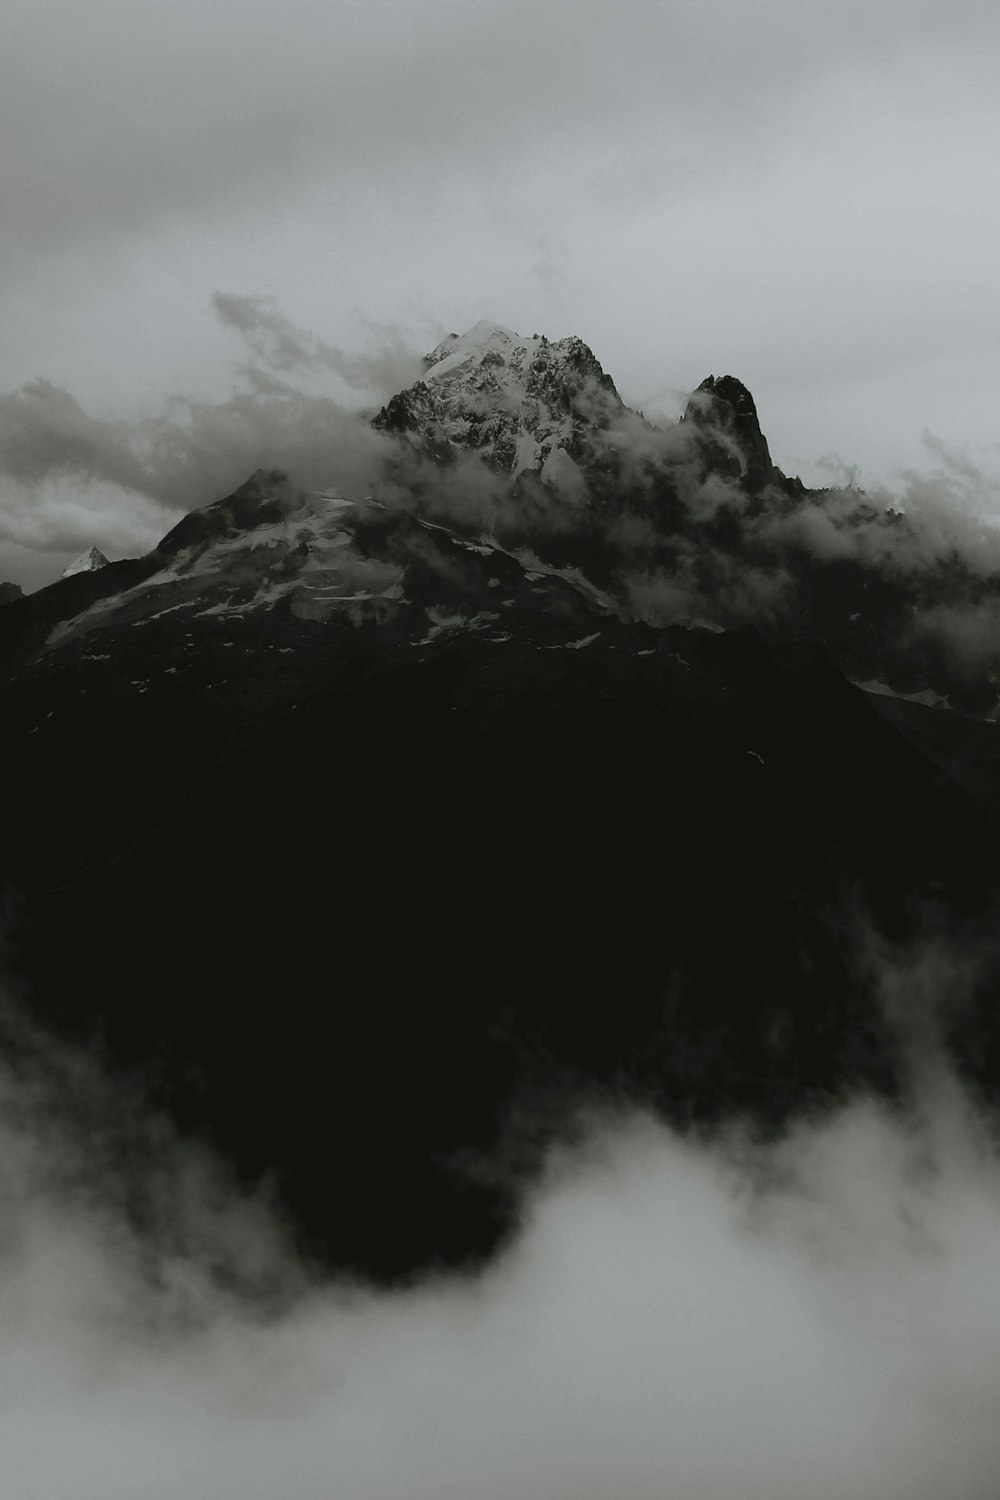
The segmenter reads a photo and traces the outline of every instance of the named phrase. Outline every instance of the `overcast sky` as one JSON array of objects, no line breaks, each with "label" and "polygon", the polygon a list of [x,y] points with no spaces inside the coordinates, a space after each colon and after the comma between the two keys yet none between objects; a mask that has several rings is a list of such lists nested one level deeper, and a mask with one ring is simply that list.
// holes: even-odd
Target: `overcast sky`
[{"label": "overcast sky", "polygon": [[[999,388],[996,268],[1000,258],[1000,11],[988,0],[738,0],[615,0],[124,0],[7,0],[4,9],[0,398],[39,378],[72,395],[90,417],[121,423],[162,415],[170,395],[224,403],[248,357],[238,329],[215,311],[214,294],[268,298],[291,323],[350,355],[425,348],[486,316],[524,333],[580,334],[633,405],[675,417],[685,393],[709,373],[735,373],[751,387],[777,463],[813,483],[831,482],[828,454],[858,468],[862,485],[890,480],[896,467],[928,465],[925,432],[996,471]],[[7,575],[35,576],[29,553],[54,538],[32,534],[22,479],[0,481]],[[154,538],[158,517],[135,512],[128,527],[93,539],[124,552]],[[354,403],[371,398],[326,369],[311,390]]]}]

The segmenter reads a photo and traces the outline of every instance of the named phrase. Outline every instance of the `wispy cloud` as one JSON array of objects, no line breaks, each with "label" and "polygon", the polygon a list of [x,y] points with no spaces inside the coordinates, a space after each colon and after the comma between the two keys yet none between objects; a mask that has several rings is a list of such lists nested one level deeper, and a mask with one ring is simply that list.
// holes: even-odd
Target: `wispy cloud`
[{"label": "wispy cloud", "polygon": [[331,370],[354,388],[367,392],[383,401],[418,378],[422,371],[421,357],[408,348],[398,330],[370,327],[369,332],[377,346],[368,351],[352,354],[338,349],[319,337],[295,326],[282,312],[274,298],[217,292],[212,297],[213,307],[221,322],[241,336],[256,361],[265,367],[281,372],[316,370]]}]

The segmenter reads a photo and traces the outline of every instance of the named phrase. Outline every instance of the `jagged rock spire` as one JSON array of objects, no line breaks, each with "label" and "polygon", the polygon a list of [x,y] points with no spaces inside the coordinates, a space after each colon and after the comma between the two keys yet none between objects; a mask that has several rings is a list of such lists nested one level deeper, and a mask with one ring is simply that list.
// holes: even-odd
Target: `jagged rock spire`
[{"label": "jagged rock spire", "polygon": [[778,472],[771,460],[767,442],[761,430],[753,398],[748,388],[732,374],[718,377],[710,375],[700,384],[687,403],[683,420],[691,421],[708,433],[718,434],[724,445],[733,445],[738,451],[733,457],[741,460],[740,475],[750,493],[755,493],[774,480]]}]

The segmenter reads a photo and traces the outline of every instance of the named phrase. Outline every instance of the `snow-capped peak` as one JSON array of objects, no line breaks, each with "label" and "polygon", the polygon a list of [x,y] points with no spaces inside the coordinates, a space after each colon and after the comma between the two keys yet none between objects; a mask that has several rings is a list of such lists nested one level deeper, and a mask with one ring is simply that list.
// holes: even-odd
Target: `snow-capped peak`
[{"label": "snow-capped peak", "polygon": [[459,369],[471,369],[483,363],[513,363],[523,372],[531,362],[540,345],[545,341],[538,337],[524,338],[502,325],[483,319],[462,335],[451,334],[426,357],[427,372],[423,378],[427,382],[440,379]]},{"label": "snow-capped peak", "polygon": [[63,570],[62,577],[69,577],[79,573],[95,571],[107,565],[110,561],[95,545],[72,562]]},{"label": "snow-capped peak", "polygon": [[545,483],[574,496],[582,492],[581,464],[587,466],[595,446],[601,447],[600,431],[624,409],[613,384],[587,346],[576,336],[552,342],[540,335],[525,337],[498,323],[483,320],[463,334],[450,334],[424,359],[424,374],[413,386],[395,396],[375,419],[375,426],[407,437],[441,459],[457,450],[476,451],[491,467],[516,479],[520,474],[535,474]]}]

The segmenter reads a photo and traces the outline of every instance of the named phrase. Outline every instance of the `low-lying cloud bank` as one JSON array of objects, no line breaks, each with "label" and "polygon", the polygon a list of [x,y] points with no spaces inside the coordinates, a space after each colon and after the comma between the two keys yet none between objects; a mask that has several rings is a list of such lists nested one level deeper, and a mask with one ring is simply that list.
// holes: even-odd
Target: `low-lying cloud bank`
[{"label": "low-lying cloud bank", "polygon": [[893,1107],[863,1096],[768,1143],[738,1124],[712,1136],[681,1138],[639,1110],[590,1108],[525,1198],[522,1234],[494,1267],[477,1278],[436,1279],[395,1294],[317,1281],[296,1259],[262,1196],[240,1195],[213,1161],[135,1108],[130,1117],[95,1065],[16,1029],[0,1074],[4,1230],[0,1244],[0,1435],[10,1493],[47,1500],[274,1500],[484,1500],[685,1496],[689,1500],[848,1500],[992,1500],[1000,1464],[1000,1307],[996,1295],[996,1246],[1000,1237],[1000,1152],[992,1123],[971,1103],[935,1040],[940,1012],[972,973],[946,946],[930,944],[903,964],[871,949],[884,971],[883,995],[909,1053],[909,1094]]}]

